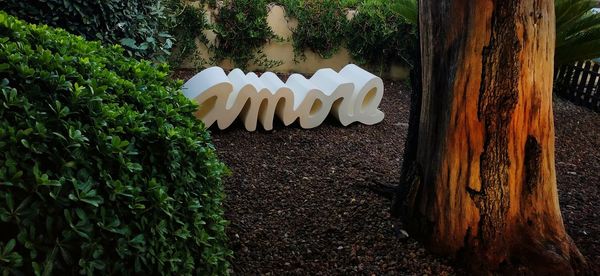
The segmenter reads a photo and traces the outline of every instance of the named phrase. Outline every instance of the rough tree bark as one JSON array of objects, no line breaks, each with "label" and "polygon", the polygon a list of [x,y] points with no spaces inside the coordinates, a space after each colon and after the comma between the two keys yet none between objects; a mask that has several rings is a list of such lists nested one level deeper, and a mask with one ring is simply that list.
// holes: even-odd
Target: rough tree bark
[{"label": "rough tree bark", "polygon": [[401,181],[393,211],[401,214],[409,231],[433,251],[458,257],[474,272],[522,272],[575,274],[585,266],[585,261],[565,230],[559,208],[555,174],[552,99],[553,60],[554,52],[554,3],[550,0],[420,0],[419,11],[422,72],[422,92],[419,118],[410,121],[419,123],[418,127],[412,127],[408,136],[413,137],[406,146],[406,150],[417,149],[406,156]]}]

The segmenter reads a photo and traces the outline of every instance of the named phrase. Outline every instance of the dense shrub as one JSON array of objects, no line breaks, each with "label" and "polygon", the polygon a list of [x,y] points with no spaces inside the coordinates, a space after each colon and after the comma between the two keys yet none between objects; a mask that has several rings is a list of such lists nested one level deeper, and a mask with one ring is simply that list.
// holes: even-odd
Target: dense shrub
[{"label": "dense shrub", "polygon": [[329,58],[338,51],[343,44],[345,39],[344,32],[348,23],[344,10],[339,0],[325,0],[321,1],[311,0],[288,0],[283,2],[289,16],[294,17],[298,20],[298,25],[293,31],[293,36],[292,36],[295,55],[297,57],[303,58],[304,50],[308,49],[318,54],[324,58]]},{"label": "dense shrub", "polygon": [[2,9],[15,16],[32,23],[47,24],[51,26],[60,27],[65,29],[72,33],[82,35],[89,39],[98,39],[108,44],[121,43],[130,55],[164,61],[168,56],[173,43],[172,37],[165,30],[164,21],[171,15],[165,8],[162,1],[146,0],[130,0],[126,1],[116,0],[91,1],[87,0],[47,0],[43,1],[31,0],[7,0],[2,2]]},{"label": "dense shrub", "polygon": [[181,83],[168,79],[168,67],[124,57],[120,45],[106,48],[101,45],[50,27],[29,25],[0,11],[0,270],[4,273],[59,275],[80,273],[104,275],[125,274],[153,275],[160,274],[226,274],[230,252],[225,246],[221,177],[226,167],[217,160],[209,135],[200,122],[192,116],[197,107],[177,90]]},{"label": "dense shrub", "polygon": [[275,36],[267,23],[267,15],[268,13],[266,0],[226,0],[216,16],[214,30],[216,34],[216,44],[212,48],[215,60],[217,63],[227,58],[231,59],[236,66],[245,69],[249,62],[262,63],[266,67],[276,66],[273,61],[267,59],[265,55],[260,52],[260,50],[264,44]]},{"label": "dense shrub", "polygon": [[398,6],[402,1],[383,2],[376,0],[372,0],[362,3],[353,19],[349,23],[346,36],[348,41],[347,46],[352,56],[357,62],[383,66],[393,63],[401,63],[411,66],[414,62],[414,52],[418,46],[416,31],[416,26],[412,25],[401,13]]}]

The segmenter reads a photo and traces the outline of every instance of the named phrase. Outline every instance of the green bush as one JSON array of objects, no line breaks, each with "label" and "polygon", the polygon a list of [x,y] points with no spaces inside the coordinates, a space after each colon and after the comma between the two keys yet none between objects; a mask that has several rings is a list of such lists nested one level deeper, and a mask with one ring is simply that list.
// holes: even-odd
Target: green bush
[{"label": "green bush", "polygon": [[395,2],[365,1],[359,8],[357,13],[349,23],[346,34],[348,42],[347,46],[352,56],[358,63],[376,65],[383,67],[392,63],[400,63],[411,66],[414,64],[414,48],[418,47],[418,43],[416,33],[416,26],[410,24],[406,19],[398,10],[398,6],[402,1]]},{"label": "green bush", "polygon": [[216,44],[212,49],[216,63],[228,58],[232,60],[235,66],[245,69],[250,62],[261,64],[265,67],[272,67],[278,65],[276,61],[269,60],[260,50],[264,44],[275,37],[271,29],[267,23],[267,15],[268,13],[266,0],[226,0],[216,16],[214,30],[216,34]]},{"label": "green bush", "polygon": [[161,1],[145,0],[130,0],[126,1],[116,0],[91,1],[87,0],[47,0],[43,1],[31,0],[7,0],[2,2],[2,9],[9,13],[29,22],[64,28],[69,32],[81,35],[89,39],[98,39],[107,44],[119,43],[125,47],[130,55],[137,57],[149,58],[154,60],[165,61],[169,54],[174,41],[165,29],[164,22],[170,15]]},{"label": "green bush", "polygon": [[304,50],[308,49],[318,54],[323,58],[330,58],[338,51],[345,41],[345,37],[344,32],[348,23],[344,10],[339,0],[325,0],[321,1],[309,0],[289,0],[282,1],[289,16],[297,18],[298,22],[298,26],[293,31],[292,35],[295,57],[304,58]]},{"label": "green bush", "polygon": [[208,133],[200,122],[192,116],[197,107],[180,93],[181,82],[169,80],[167,65],[125,58],[121,46],[103,47],[97,42],[90,42],[61,30],[27,24],[0,11],[0,269],[2,273],[58,275],[79,273],[91,275],[137,274],[142,275],[171,274],[226,274],[230,252],[225,245],[221,176],[227,168],[217,159]]}]

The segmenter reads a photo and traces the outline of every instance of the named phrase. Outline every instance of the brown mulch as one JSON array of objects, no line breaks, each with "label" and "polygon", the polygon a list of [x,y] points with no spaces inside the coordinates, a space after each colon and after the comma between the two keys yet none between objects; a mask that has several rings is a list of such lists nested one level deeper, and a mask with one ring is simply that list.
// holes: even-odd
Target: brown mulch
[{"label": "brown mulch", "polygon": [[[386,81],[384,98],[380,106],[386,117],[380,124],[371,126],[356,123],[344,128],[334,118],[313,129],[305,130],[296,125],[285,127],[280,124],[272,131],[247,132],[240,123],[222,131],[211,127],[212,136],[220,158],[231,168],[232,175],[224,180],[227,196],[225,205],[227,218],[231,223],[227,230],[234,256],[232,267],[234,273],[244,275],[280,275],[284,274],[305,275],[348,275],[352,274],[401,275],[425,274],[442,275],[461,273],[451,261],[431,254],[413,239],[404,237],[397,226],[398,222],[389,215],[390,201],[367,188],[379,184],[396,184],[399,177],[403,147],[408,127],[409,98],[408,89],[402,82]],[[600,249],[600,114],[559,99],[555,101],[556,147],[556,165],[561,207],[567,229],[581,251],[599,272]],[[178,75],[184,79],[192,76],[188,71]]]},{"label": "brown mulch", "polygon": [[561,210],[567,231],[575,242],[582,254],[587,257],[595,272],[600,276],[600,114],[583,107],[577,106],[570,102],[555,97],[554,106],[556,141],[555,139],[556,170]]}]

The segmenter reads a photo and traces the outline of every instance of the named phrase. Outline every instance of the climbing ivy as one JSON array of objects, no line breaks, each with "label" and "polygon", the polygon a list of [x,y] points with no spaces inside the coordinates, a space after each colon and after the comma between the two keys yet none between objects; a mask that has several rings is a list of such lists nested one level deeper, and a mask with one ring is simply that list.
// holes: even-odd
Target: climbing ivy
[{"label": "climbing ivy", "polygon": [[[360,64],[379,66],[381,70],[393,63],[400,63],[410,66],[414,63],[414,51],[417,46],[416,27],[416,0],[383,1],[379,0],[327,0],[323,1],[307,0],[281,0],[276,3],[283,5],[289,18],[294,18],[298,19],[298,25],[293,31],[293,41],[295,57],[300,59],[305,58],[304,51],[308,49],[318,54],[323,58],[329,58],[339,50],[341,46],[346,46],[355,61]],[[346,16],[353,11],[355,16]]]},{"label": "climbing ivy", "polygon": [[233,62],[235,66],[245,69],[250,62],[266,67],[270,67],[278,65],[278,61],[268,59],[260,50],[264,44],[276,37],[267,23],[268,8],[265,0],[226,0],[221,8],[216,15],[214,29],[213,29],[216,34],[216,44],[211,47],[214,55],[214,61],[217,63],[228,58]]},{"label": "climbing ivy", "polygon": [[[169,31],[177,41],[176,45],[169,60],[170,64],[175,67],[182,63],[184,59],[191,56],[197,70],[204,67],[207,62],[200,54],[197,49],[196,40],[205,45],[208,45],[208,40],[202,31],[212,28],[206,18],[205,12],[202,8],[187,4],[184,0],[168,0],[167,5],[173,16],[169,17],[170,21],[167,23]],[[207,3],[210,7],[211,2]]]}]

